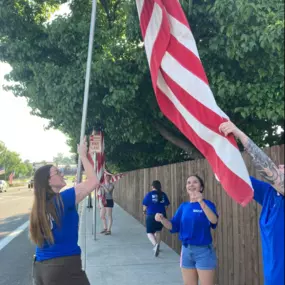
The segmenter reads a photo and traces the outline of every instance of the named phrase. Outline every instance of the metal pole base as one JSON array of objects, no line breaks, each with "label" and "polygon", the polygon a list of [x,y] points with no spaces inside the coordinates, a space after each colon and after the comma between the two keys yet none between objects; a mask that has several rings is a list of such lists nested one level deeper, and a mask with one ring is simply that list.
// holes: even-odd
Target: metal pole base
[{"label": "metal pole base", "polygon": [[92,208],[93,208],[92,204],[92,200],[91,195],[88,195],[88,203],[87,208],[91,209]]}]

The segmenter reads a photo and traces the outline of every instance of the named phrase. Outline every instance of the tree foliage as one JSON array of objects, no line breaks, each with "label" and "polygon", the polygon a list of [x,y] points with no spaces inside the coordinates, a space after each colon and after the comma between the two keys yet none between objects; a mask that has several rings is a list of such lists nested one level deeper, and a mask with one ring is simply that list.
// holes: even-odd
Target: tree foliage
[{"label": "tree foliage", "polygon": [[53,158],[53,162],[57,165],[68,165],[75,164],[76,162],[75,156],[71,157],[65,157],[63,153],[59,153],[54,157]]},{"label": "tree foliage", "polygon": [[3,142],[0,141],[0,167],[6,168],[5,169],[5,174],[0,175],[0,179],[4,179],[4,178],[8,179],[9,175],[13,172],[15,172],[15,177],[24,176],[28,176],[32,174],[32,169],[33,171],[32,165],[29,160],[23,161],[22,161],[19,155],[15,152],[9,151]]},{"label": "tree foliage", "polygon": [[[182,2],[198,45],[199,52],[218,104],[239,126],[260,145],[280,143],[284,137],[276,132],[278,125],[283,128],[284,112],[284,65],[283,61],[284,47],[284,29],[283,2],[279,0],[266,1],[260,0],[249,1],[245,0],[230,1],[224,0],[195,0]],[[185,138],[160,112],[152,88],[149,71],[141,36],[135,1],[121,0],[101,0],[98,6],[90,88],[87,130],[91,131],[93,127],[104,129],[108,164],[113,168],[120,171],[180,161],[200,157],[197,151]],[[57,17],[54,21],[48,22],[51,14],[65,1],[53,0],[44,1],[8,0],[0,0],[0,60],[10,63],[14,69],[7,78],[18,83],[11,88],[15,95],[27,97],[34,114],[50,120],[50,127],[58,128],[70,137],[70,144],[74,151],[79,138],[90,22],[91,0],[71,0],[69,15]]]}]

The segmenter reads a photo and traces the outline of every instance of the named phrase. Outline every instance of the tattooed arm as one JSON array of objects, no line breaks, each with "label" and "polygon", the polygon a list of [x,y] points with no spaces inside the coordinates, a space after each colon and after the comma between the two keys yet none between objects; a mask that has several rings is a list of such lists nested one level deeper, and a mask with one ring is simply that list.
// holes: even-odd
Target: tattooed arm
[{"label": "tattooed arm", "polygon": [[221,124],[220,129],[226,136],[232,132],[236,138],[239,139],[245,148],[245,149],[251,157],[254,164],[256,168],[262,177],[276,189],[280,194],[284,195],[284,170],[279,169],[265,153],[245,134],[240,130],[231,122],[228,122]]},{"label": "tattooed arm", "polygon": [[[252,158],[252,160],[256,168],[262,177],[274,187],[280,194],[284,195],[284,172],[280,171],[280,170],[268,156],[249,138],[248,139],[246,143],[247,144],[243,144],[246,150]],[[240,141],[242,142],[241,138]]]}]

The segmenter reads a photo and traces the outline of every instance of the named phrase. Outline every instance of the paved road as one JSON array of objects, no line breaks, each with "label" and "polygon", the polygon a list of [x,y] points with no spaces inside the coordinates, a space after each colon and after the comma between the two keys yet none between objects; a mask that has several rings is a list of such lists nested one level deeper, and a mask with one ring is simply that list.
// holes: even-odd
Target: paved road
[{"label": "paved road", "polygon": [[[15,189],[10,189],[5,193],[0,193],[0,285],[32,285],[31,271],[32,265],[32,258],[34,251],[34,247],[29,240],[28,235],[28,230],[27,228],[6,245],[2,242],[7,240],[11,235],[11,233],[15,234],[15,230],[29,220],[29,213],[32,205],[33,195],[32,191],[24,187]],[[3,247],[1,250],[1,242]]]}]

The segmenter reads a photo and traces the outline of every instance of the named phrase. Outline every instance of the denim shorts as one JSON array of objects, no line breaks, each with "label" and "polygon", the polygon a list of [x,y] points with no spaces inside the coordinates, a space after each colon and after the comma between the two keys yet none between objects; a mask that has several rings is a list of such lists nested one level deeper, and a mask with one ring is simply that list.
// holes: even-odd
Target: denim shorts
[{"label": "denim shorts", "polygon": [[202,246],[186,245],[182,245],[180,262],[180,266],[181,268],[190,269],[211,270],[215,269],[217,264],[217,259],[215,251],[211,243],[210,245]]}]

